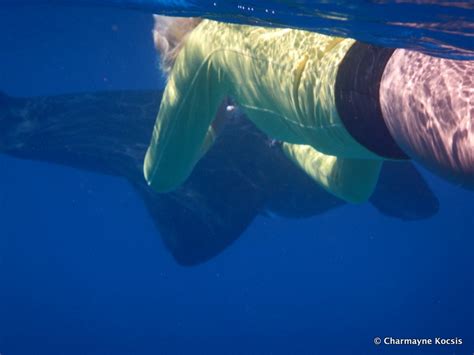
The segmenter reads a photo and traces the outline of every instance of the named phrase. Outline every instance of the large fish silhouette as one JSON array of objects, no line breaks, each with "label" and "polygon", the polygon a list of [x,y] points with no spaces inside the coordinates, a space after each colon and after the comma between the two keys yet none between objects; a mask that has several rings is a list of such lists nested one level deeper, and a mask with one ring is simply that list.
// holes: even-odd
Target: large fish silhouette
[{"label": "large fish silhouette", "polygon": [[[194,265],[207,261],[218,254],[239,237],[258,214],[274,214],[292,218],[311,217],[343,205],[344,202],[327,193],[288,160],[279,147],[258,130],[237,110],[227,114],[223,128],[214,145],[197,165],[189,179],[178,190],[164,194],[157,194],[148,187],[142,175],[142,163],[150,138],[162,93],[158,91],[118,91],[29,98],[12,98],[0,93],[0,152],[23,159],[44,161],[125,178],[134,186],[143,199],[164,243],[179,264]],[[406,220],[414,220],[433,216],[438,210],[438,201],[412,164],[386,162],[382,171],[380,181],[370,202],[383,214]]]},{"label": "large fish silhouette", "polygon": [[171,16],[187,16],[204,17],[221,21],[257,25],[299,28],[336,36],[350,37],[381,46],[414,49],[437,56],[445,56],[457,59],[474,59],[474,41],[472,41],[474,12],[474,2],[470,0],[448,1],[444,0],[310,0],[180,0],[0,0],[2,7],[11,6],[36,5],[40,4],[79,6],[118,7]]}]

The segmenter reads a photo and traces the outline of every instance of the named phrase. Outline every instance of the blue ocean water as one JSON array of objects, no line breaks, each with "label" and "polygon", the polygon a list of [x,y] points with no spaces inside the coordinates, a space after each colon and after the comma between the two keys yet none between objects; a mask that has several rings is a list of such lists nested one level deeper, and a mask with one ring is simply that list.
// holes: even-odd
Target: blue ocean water
[{"label": "blue ocean water", "polygon": [[[472,354],[474,350],[474,282],[473,193],[449,184],[421,170],[440,201],[440,212],[430,220],[403,222],[383,216],[368,204],[342,207],[317,218],[304,220],[258,217],[242,237],[220,256],[200,266],[188,268],[178,266],[164,248],[141,201],[129,185],[120,179],[38,162],[30,162],[0,155],[0,351],[1,355],[20,354],[419,354]],[[150,14],[112,9],[41,6],[32,8],[0,9],[0,90],[15,96],[49,95],[72,92],[124,89],[161,88],[164,83],[158,72],[150,34],[152,20]],[[408,338],[463,338],[462,346],[426,346],[422,347],[374,345],[372,340],[377,336]]]},{"label": "blue ocean water", "polygon": [[133,9],[150,13],[158,13],[173,16],[201,16],[222,21],[249,24],[282,26],[310,30],[334,36],[351,37],[361,41],[387,47],[416,49],[434,55],[458,59],[474,59],[474,45],[472,39],[474,35],[474,5],[471,0],[446,1],[442,0],[271,0],[260,1],[236,0],[220,1],[216,0],[1,0],[3,7],[31,5],[56,4],[71,6],[76,5]]}]

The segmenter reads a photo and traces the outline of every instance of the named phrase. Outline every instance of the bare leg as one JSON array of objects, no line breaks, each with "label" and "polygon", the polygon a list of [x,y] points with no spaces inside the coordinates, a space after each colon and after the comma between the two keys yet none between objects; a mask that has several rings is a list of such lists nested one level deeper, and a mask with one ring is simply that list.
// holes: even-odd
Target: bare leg
[{"label": "bare leg", "polygon": [[434,172],[470,189],[474,189],[474,61],[458,61],[432,57],[418,52],[399,49],[394,52],[385,69],[380,86],[380,100],[384,119],[392,136],[407,154]]}]

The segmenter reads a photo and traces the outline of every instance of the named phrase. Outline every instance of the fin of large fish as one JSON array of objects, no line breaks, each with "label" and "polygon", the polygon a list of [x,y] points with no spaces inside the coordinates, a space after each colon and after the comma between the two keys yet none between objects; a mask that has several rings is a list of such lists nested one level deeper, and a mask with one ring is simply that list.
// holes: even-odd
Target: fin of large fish
[{"label": "fin of large fish", "polygon": [[439,201],[423,177],[411,162],[402,162],[386,161],[383,165],[377,186],[370,200],[373,206],[383,214],[389,216],[404,220],[417,220],[432,217],[439,211]]},{"label": "fin of large fish", "polygon": [[[382,167],[379,179],[374,192],[369,201],[383,215],[407,221],[424,219],[434,216],[439,210],[439,201],[422,176],[411,162],[401,162],[385,161]],[[269,211],[277,215],[290,218],[306,218],[321,214],[345,204],[344,202],[323,190],[300,169],[295,169],[288,160],[283,158],[277,165],[282,169],[274,172],[278,174],[285,170],[285,174],[276,186],[276,191],[267,199],[266,207]]]},{"label": "fin of large fish", "polygon": [[186,265],[193,265],[211,259],[238,238],[261,210],[272,186],[265,178],[271,173],[270,167],[260,163],[266,155],[264,137],[253,125],[239,115],[229,119],[219,138],[203,159],[198,163],[190,179],[178,190],[165,194],[157,194],[146,185],[142,173],[142,163],[150,138],[162,93],[157,91],[123,91],[113,92],[90,93],[31,98],[11,98],[0,94],[0,152],[24,159],[50,162],[84,170],[124,177],[134,185],[143,199],[165,244],[179,263]]},{"label": "fin of large fish", "polygon": [[333,209],[345,205],[344,201],[325,191],[302,170],[294,165],[283,153],[280,146],[272,147],[279,151],[273,153],[274,165],[279,168],[273,170],[275,182],[274,191],[268,199],[265,208],[272,214],[288,218],[307,218],[321,214]]},{"label": "fin of large fish", "polygon": [[[294,218],[314,216],[344,204],[323,190],[284,156],[278,144],[274,144],[237,110],[230,114],[215,144],[196,166],[190,178],[178,190],[165,194],[157,194],[146,185],[142,175],[142,163],[150,138],[162,93],[158,91],[121,91],[113,92],[90,93],[31,98],[12,98],[0,93],[0,152],[24,159],[45,161],[90,171],[124,177],[130,181],[143,199],[166,246],[180,265],[194,265],[209,260],[221,252],[241,235],[257,214],[267,210],[277,215]],[[437,209],[437,200],[420,175],[410,164],[388,163],[381,175],[381,181],[371,202],[383,213],[403,219],[422,218],[434,214]],[[404,187],[398,188],[401,181]]]},{"label": "fin of large fish", "polygon": [[43,161],[70,166],[84,170],[125,177],[131,180],[141,179],[142,163],[151,133],[161,97],[161,91],[118,91],[116,92],[84,93],[32,98],[16,98],[0,97],[0,152],[25,159]]},{"label": "fin of large fish", "polygon": [[175,191],[164,194],[157,194],[146,186],[141,185],[136,187],[146,206],[160,234],[165,245],[179,264],[185,266],[191,266],[205,262],[218,255],[240,237],[258,214],[264,203],[264,196],[253,189],[252,185],[243,183],[237,176],[230,174],[226,176],[218,175],[226,180],[212,180],[212,187],[206,182],[191,178],[192,183],[186,183]]},{"label": "fin of large fish", "polygon": [[263,209],[268,196],[273,193],[272,168],[278,169],[278,166],[269,166],[265,158],[269,156],[262,134],[247,120],[241,114],[234,114],[229,116],[213,146],[195,167],[187,181],[176,190],[165,194],[157,195],[148,188],[139,190],[146,203],[165,244],[179,264],[190,266],[204,262],[219,254],[237,239]]}]

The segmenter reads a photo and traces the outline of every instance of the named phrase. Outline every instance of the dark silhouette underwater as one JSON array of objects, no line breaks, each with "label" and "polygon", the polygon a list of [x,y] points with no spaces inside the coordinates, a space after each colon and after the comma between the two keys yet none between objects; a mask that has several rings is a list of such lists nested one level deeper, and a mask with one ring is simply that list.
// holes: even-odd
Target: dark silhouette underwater
[{"label": "dark silhouette underwater", "polygon": [[[121,91],[32,98],[10,98],[0,93],[0,152],[25,159],[45,161],[105,174],[124,177],[132,184],[143,199],[154,222],[166,246],[181,265],[193,265],[206,261],[218,254],[240,236],[258,214],[273,214],[293,218],[312,217],[346,204],[322,189],[308,176],[287,159],[280,147],[258,130],[238,109],[228,112],[222,131],[214,145],[201,160],[185,184],[175,191],[163,194],[155,193],[145,182],[142,175],[143,159],[162,93],[158,91]],[[382,214],[405,220],[415,220],[431,217],[438,212],[438,200],[411,162],[386,162],[382,169],[380,180],[370,201]]]}]

